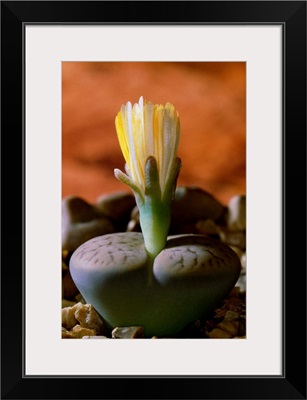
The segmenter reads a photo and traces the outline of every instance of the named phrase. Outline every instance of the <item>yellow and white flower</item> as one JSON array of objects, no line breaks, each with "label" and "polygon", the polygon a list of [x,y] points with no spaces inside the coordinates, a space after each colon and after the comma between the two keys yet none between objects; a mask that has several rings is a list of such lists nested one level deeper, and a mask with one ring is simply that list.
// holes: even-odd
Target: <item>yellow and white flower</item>
[{"label": "yellow and white flower", "polygon": [[[119,142],[126,164],[125,168],[127,174],[131,179],[135,186],[137,186],[142,194],[145,195],[146,181],[146,174],[145,169],[148,158],[152,157],[156,160],[159,177],[159,182],[162,198],[167,186],[168,178],[172,170],[172,164],[177,157],[177,153],[180,133],[179,115],[172,104],[168,103],[164,106],[153,103],[149,101],[144,102],[142,96],[138,102],[133,105],[129,102],[121,107],[120,111],[117,115],[115,121],[116,129]],[[115,170],[115,175],[121,175],[119,170]]]},{"label": "yellow and white flower", "polygon": [[154,251],[148,253],[157,253],[158,249],[165,244],[170,222],[170,205],[176,186],[176,182],[181,166],[181,161],[177,156],[180,132],[179,116],[173,105],[168,103],[164,106],[145,101],[140,97],[139,102],[133,105],[129,102],[122,106],[114,121],[120,146],[126,163],[125,168],[126,174],[118,169],[114,170],[116,178],[129,185],[134,192],[140,213],[140,220],[145,242],[146,249],[152,248],[152,242],[157,242],[157,236],[163,237],[158,240],[160,244],[156,246]]}]

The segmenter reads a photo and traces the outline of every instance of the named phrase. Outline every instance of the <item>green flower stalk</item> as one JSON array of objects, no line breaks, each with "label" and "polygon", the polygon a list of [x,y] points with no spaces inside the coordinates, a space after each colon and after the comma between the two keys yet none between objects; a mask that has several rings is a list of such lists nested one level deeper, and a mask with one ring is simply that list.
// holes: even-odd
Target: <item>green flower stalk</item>
[{"label": "green flower stalk", "polygon": [[129,102],[122,106],[115,120],[116,129],[119,142],[125,161],[125,173],[118,169],[114,170],[115,177],[130,187],[134,193],[139,210],[141,227],[144,239],[145,247],[152,260],[163,250],[166,244],[170,223],[171,203],[176,187],[177,178],[181,167],[181,161],[177,154],[180,132],[179,116],[173,105],[168,103],[164,106],[145,101],[140,97],[139,102],[133,105]]}]

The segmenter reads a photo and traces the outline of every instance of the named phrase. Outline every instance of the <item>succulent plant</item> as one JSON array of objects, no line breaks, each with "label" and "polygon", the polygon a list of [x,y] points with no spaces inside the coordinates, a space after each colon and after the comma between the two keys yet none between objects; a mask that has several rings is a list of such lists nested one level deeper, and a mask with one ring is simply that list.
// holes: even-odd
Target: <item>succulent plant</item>
[{"label": "succulent plant", "polygon": [[182,161],[177,155],[180,131],[179,115],[172,104],[168,103],[164,106],[145,101],[141,97],[138,103],[133,105],[129,102],[122,106],[115,120],[115,125],[120,146],[125,160],[125,173],[118,169],[114,171],[116,178],[130,187],[134,193],[140,216],[141,233],[133,232],[112,233],[96,237],[81,245],[73,254],[70,261],[71,276],[86,301],[94,306],[111,329],[117,326],[143,326],[145,336],[176,337],[187,324],[208,314],[225,298],[237,281],[241,268],[240,260],[234,251],[227,245],[202,235],[188,235],[168,236],[171,219],[171,206]]}]

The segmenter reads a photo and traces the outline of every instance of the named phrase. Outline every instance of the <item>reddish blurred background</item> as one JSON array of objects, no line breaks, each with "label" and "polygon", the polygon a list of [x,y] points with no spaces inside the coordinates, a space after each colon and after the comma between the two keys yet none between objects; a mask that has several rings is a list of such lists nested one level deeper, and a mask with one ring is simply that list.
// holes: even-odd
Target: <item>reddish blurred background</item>
[{"label": "reddish blurred background", "polygon": [[130,192],[129,188],[115,178],[113,172],[114,168],[124,169],[124,160],[117,139],[114,122],[115,117],[121,106],[128,101],[138,102],[140,96],[155,103],[165,104],[170,101],[180,113],[181,134],[178,155],[182,160],[182,167],[177,184],[198,186],[209,192],[224,204],[235,194],[246,194],[246,66],[244,62],[62,62],[62,196],[77,195],[89,202],[95,202],[100,195],[120,190]]}]

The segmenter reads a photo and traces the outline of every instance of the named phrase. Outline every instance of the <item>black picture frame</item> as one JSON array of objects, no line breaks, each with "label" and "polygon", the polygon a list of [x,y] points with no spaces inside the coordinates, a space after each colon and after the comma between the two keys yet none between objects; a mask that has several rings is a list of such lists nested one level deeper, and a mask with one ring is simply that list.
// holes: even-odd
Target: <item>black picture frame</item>
[{"label": "black picture frame", "polygon": [[[1,87],[2,197],[1,311],[1,399],[92,399],[97,398],[126,399],[306,399],[306,1],[166,1],[162,2],[148,1],[130,2],[100,1],[1,1]],[[283,301],[284,328],[283,337],[283,376],[247,376],[137,377],[28,377],[23,375],[24,355],[24,277],[25,259],[24,240],[25,236],[24,215],[25,206],[24,99],[24,49],[23,32],[26,24],[95,24],[181,24],[280,24],[283,28],[283,193],[283,267],[284,296]]]}]

